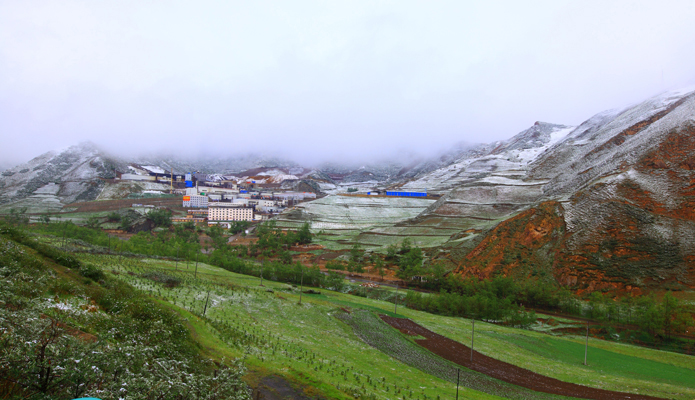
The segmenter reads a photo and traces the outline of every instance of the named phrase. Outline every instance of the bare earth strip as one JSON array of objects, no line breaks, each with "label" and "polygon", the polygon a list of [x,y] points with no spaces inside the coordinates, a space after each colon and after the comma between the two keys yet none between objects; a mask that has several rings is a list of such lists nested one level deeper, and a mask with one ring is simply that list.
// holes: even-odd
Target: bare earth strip
[{"label": "bare earth strip", "polygon": [[371,312],[364,310],[357,310],[353,312],[344,312],[333,314],[339,319],[347,323],[364,342],[399,361],[441,379],[455,384],[460,381],[461,386],[481,392],[504,398],[519,400],[553,400],[566,399],[567,397],[535,391],[499,380],[476,371],[465,368],[461,368],[457,365],[407,339]]},{"label": "bare earth strip", "polygon": [[183,196],[179,197],[173,198],[156,198],[134,199],[106,200],[75,203],[68,204],[63,208],[70,209],[74,208],[76,212],[90,212],[113,211],[130,207],[134,204],[152,205],[173,208],[181,208]]},{"label": "bare earth strip", "polygon": [[633,400],[660,399],[656,397],[635,394],[611,391],[579,385],[562,381],[535,373],[529,370],[489,357],[473,350],[473,362],[471,362],[471,349],[460,343],[433,332],[408,319],[398,318],[381,315],[382,320],[405,334],[421,336],[426,339],[415,339],[416,343],[447,360],[506,382],[536,391],[565,396],[598,400],[628,399]]}]

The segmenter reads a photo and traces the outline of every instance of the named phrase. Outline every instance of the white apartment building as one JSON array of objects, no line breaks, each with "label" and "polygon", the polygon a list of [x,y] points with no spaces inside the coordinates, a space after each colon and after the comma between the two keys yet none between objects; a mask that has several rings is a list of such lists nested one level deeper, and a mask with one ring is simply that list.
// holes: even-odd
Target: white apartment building
[{"label": "white apartment building", "polygon": [[261,207],[272,207],[276,206],[276,201],[272,200],[258,199],[251,199],[247,201],[249,205],[253,205]]},{"label": "white apartment building", "polygon": [[208,200],[207,196],[195,195],[187,195],[183,197],[182,206],[188,208],[192,207],[201,208],[206,208],[208,205]]},{"label": "white apartment building", "polygon": [[241,206],[241,204],[227,203],[212,204],[208,208],[208,221],[253,221],[253,209]]}]

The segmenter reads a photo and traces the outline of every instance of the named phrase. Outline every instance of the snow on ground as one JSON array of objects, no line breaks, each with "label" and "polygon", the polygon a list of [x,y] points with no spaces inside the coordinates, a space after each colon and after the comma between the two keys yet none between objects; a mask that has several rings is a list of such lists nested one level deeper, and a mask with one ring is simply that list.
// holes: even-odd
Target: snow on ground
[{"label": "snow on ground", "polygon": [[377,197],[373,198],[363,197],[337,196],[329,196],[309,202],[301,204],[295,208],[301,210],[301,217],[294,219],[286,219],[285,214],[281,214],[278,219],[279,223],[283,220],[289,222],[310,222],[312,230],[331,229],[365,229],[375,226],[391,225],[416,216],[435,201],[421,199]]},{"label": "snow on ground", "polygon": [[[684,98],[683,94],[676,95],[672,92],[650,98],[646,101],[613,114],[602,113],[590,118],[558,145],[550,149],[544,158],[531,169],[531,176],[538,178],[552,178],[546,188],[546,194],[556,196],[577,190],[605,175],[613,174],[621,165],[631,165],[637,162],[639,157],[662,140],[667,133],[681,126],[684,122],[695,118],[695,99],[691,97],[684,100],[682,104],[662,118],[645,127],[639,134],[628,135],[620,146],[612,145],[611,140],[619,134],[641,122],[646,120],[674,105],[675,102]],[[576,146],[561,146],[564,142]]]},{"label": "snow on ground", "polygon": [[278,174],[271,177],[269,180],[270,181],[274,183],[281,183],[286,180],[296,180],[300,179],[297,176],[293,175],[282,174]]},{"label": "snow on ground", "polygon": [[60,189],[60,185],[55,184],[54,182],[51,182],[36,190],[34,194],[40,195],[38,194],[45,195],[57,195]]},{"label": "snow on ground", "polygon": [[260,172],[256,175],[261,176],[272,176],[285,175],[285,172],[277,169],[273,169],[262,172]]},{"label": "snow on ground", "polygon": [[[477,182],[484,183],[519,185],[537,185],[539,182],[523,183],[519,180],[505,180],[489,175],[502,175],[524,177],[529,165],[542,154],[568,136],[576,128],[542,123],[535,127],[523,132],[506,142],[498,142],[496,146],[491,146],[489,152],[478,156],[461,159],[450,165],[436,170],[403,185],[403,189],[416,190],[426,190],[433,193],[447,193],[452,189],[461,185],[473,185]],[[528,132],[542,132],[533,135]]]},{"label": "snow on ground", "polygon": [[162,174],[166,173],[163,169],[157,166],[142,166],[142,168],[153,173]]},{"label": "snow on ground", "polygon": [[546,181],[526,181],[518,179],[510,179],[506,177],[492,175],[481,179],[477,182],[484,183],[488,183],[501,185],[522,186],[531,186],[542,185],[548,182]]},{"label": "snow on ground", "polygon": [[128,168],[131,173],[137,175],[144,175],[142,171],[142,170],[139,169],[129,165]]},{"label": "snow on ground", "polygon": [[541,154],[564,138],[576,128],[574,127],[567,127],[569,128],[555,130],[555,131],[551,133],[549,142],[543,146],[519,151],[515,154],[518,159],[523,163],[527,165],[534,160]]},{"label": "snow on ground", "polygon": [[161,193],[169,189],[171,185],[149,181],[121,181],[116,183],[108,183],[99,195],[97,200],[105,200],[122,199],[126,197],[131,193],[139,193],[146,191]]}]

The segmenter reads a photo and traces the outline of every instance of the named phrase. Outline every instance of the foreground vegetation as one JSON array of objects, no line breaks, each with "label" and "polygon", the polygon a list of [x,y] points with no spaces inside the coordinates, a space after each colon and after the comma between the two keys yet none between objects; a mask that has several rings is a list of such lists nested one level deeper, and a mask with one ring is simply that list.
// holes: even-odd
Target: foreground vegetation
[{"label": "foreground vegetation", "polygon": [[[584,299],[557,285],[553,280],[536,277],[496,277],[491,280],[464,279],[455,274],[446,274],[447,269],[439,263],[428,264],[422,251],[405,240],[399,246],[390,245],[383,257],[373,253],[369,256],[357,245],[349,252],[349,261],[332,261],[325,266],[330,269],[363,272],[368,265],[383,276],[385,268],[395,269],[399,277],[407,281],[410,285],[439,293],[433,296],[410,292],[406,298],[397,300],[412,308],[437,314],[500,322],[519,327],[527,327],[537,319],[534,309],[567,314],[590,319],[598,326],[600,335],[608,339],[619,337],[623,341],[695,354],[695,342],[679,336],[695,328],[695,321],[692,316],[695,307],[689,306],[667,292],[663,297],[649,296],[615,298],[595,292]],[[192,224],[180,224],[154,234],[141,232],[124,241],[109,237],[103,230],[77,226],[71,223],[46,223],[33,226],[33,231],[56,236],[63,245],[68,237],[123,254],[143,254],[151,256],[170,257],[211,264],[234,272],[267,278],[282,282],[337,289],[341,289],[342,279],[338,274],[323,275],[316,266],[308,268],[294,262],[288,249],[293,245],[311,243],[312,237],[307,224],[295,231],[283,231],[271,221],[257,226],[257,242],[249,246],[228,246],[226,233],[217,226],[203,231]],[[167,226],[165,215],[155,214],[158,225]],[[200,236],[204,232],[212,240],[206,245],[201,245]],[[385,296],[392,301],[397,301],[396,296]]]},{"label": "foreground vegetation", "polygon": [[4,399],[36,399],[75,398],[89,395],[107,399],[250,399],[250,392],[240,378],[246,369],[239,361],[229,362],[222,359],[215,363],[199,354],[198,346],[192,338],[184,320],[176,313],[126,284],[105,274],[98,268],[50,246],[39,243],[20,230],[2,225],[0,229],[0,377],[0,396]]},{"label": "foreground vegetation", "polygon": [[[311,268],[274,261],[259,262],[249,259],[238,262],[232,248],[225,257],[200,254],[198,263],[115,253],[87,245],[90,239],[63,241],[58,235],[34,238],[4,229],[5,240],[40,261],[32,269],[5,274],[18,285],[13,296],[34,299],[28,303],[40,304],[26,320],[42,322],[41,313],[70,333],[61,333],[61,340],[51,345],[57,354],[69,355],[72,350],[91,345],[105,359],[118,361],[114,364],[99,364],[94,353],[65,357],[77,368],[90,364],[105,372],[95,378],[82,368],[76,376],[87,375],[83,394],[96,394],[109,399],[107,391],[120,391],[119,378],[127,382],[135,398],[152,398],[164,378],[174,382],[170,398],[196,398],[184,389],[190,388],[194,379],[202,387],[227,390],[214,378],[226,370],[227,381],[239,384],[240,358],[249,370],[244,378],[251,384],[270,374],[280,375],[302,386],[307,394],[340,399],[354,398],[375,399],[433,399],[454,398],[456,388],[451,379],[455,366],[434,356],[428,365],[441,365],[446,375],[438,375],[424,367],[403,361],[406,353],[389,354],[365,345],[356,326],[367,327],[368,332],[384,331],[393,340],[413,345],[410,338],[376,325],[372,312],[393,315],[393,304],[365,296],[395,299],[393,291],[362,292],[365,298],[336,291],[301,293],[299,285],[316,284],[309,279]],[[695,368],[691,357],[590,339],[589,366],[582,365],[582,338],[549,336],[480,322],[476,326],[476,349],[486,354],[558,379],[612,390],[629,391],[670,398],[687,399],[695,396]],[[399,307],[398,316],[406,316],[434,331],[465,343],[470,341],[470,323],[465,319],[440,316]],[[489,385],[462,387],[461,398],[497,398],[518,390],[495,381]],[[67,373],[57,370],[53,397],[70,396]],[[6,390],[38,390],[21,387],[7,378],[24,372],[20,368],[0,370]],[[318,277],[318,285],[351,292],[357,289],[336,278],[331,287],[327,278]],[[9,334],[14,309],[1,304],[5,336]],[[263,287],[259,277],[232,273],[232,265],[245,265],[250,273],[264,272]],[[118,365],[130,365],[131,378],[111,368]],[[353,315],[365,323],[345,324],[345,317]],[[2,265],[18,261],[21,254],[13,253]],[[27,346],[20,353],[34,355],[36,347]],[[243,386],[235,386],[236,396],[246,396]],[[37,273],[37,279],[24,282],[25,275]],[[88,312],[79,306],[96,306],[96,312]],[[54,245],[69,247],[71,254],[64,253]],[[3,360],[15,353],[3,348]],[[227,270],[211,264],[227,262]],[[535,392],[518,398],[536,398]],[[477,376],[471,371],[464,371],[464,376]],[[32,246],[31,251],[16,241]],[[268,279],[296,282],[288,284]]]},{"label": "foreground vegetation", "polygon": [[[393,304],[384,301],[324,290],[319,294],[301,293],[301,305],[299,287],[264,279],[262,287],[259,278],[234,273],[201,263],[196,274],[193,268],[186,269],[172,261],[130,259],[116,277],[200,319],[196,332],[220,355],[244,357],[249,368],[257,374],[275,373],[314,388],[312,393],[321,393],[330,398],[356,397],[371,398],[394,398],[394,390],[399,398],[430,399],[455,397],[455,386],[452,382],[454,366],[440,359],[431,363],[452,366],[447,376],[433,376],[430,368],[421,371],[416,364],[403,363],[402,357],[369,347],[356,333],[354,326],[341,323],[346,315],[362,315],[359,310],[380,314],[394,315]],[[583,365],[583,337],[555,337],[531,331],[478,322],[476,326],[476,349],[488,355],[558,379],[611,390],[625,391],[670,398],[689,399],[695,395],[695,364],[693,357],[612,343],[589,338],[589,366]],[[398,308],[398,316],[410,318],[436,332],[470,344],[470,320],[434,315],[415,310]],[[492,396],[509,396],[509,385],[496,381],[486,393],[471,389],[462,389],[461,398],[488,398]],[[115,257],[111,256],[83,254],[85,261],[107,266]],[[392,330],[388,339],[411,342],[412,338]],[[476,376],[474,371],[466,371],[462,376]],[[372,317],[367,317],[365,324],[371,326]],[[534,393],[525,398],[538,398]]]}]

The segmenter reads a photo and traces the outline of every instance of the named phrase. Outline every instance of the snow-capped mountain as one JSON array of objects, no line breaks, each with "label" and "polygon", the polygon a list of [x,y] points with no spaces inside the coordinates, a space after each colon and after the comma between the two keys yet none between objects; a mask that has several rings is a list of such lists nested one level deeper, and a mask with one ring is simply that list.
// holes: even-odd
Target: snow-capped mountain
[{"label": "snow-capped mountain", "polygon": [[57,211],[65,204],[76,201],[95,199],[100,192],[104,185],[103,179],[114,178],[118,162],[106,156],[90,143],[83,143],[65,149],[49,152],[33,159],[28,162],[6,170],[0,174],[0,202],[6,209],[18,204],[29,207],[29,212],[36,212]]},{"label": "snow-capped mountain", "polygon": [[468,185],[478,182],[482,183],[517,184],[526,177],[528,165],[544,152],[572,131],[573,127],[541,122],[536,122],[532,127],[518,134],[506,141],[480,145],[464,152],[456,161],[430,172],[422,174],[416,178],[402,185],[402,189],[415,190],[423,190],[432,193],[446,193],[455,188],[464,185]]},{"label": "snow-capped mountain", "polygon": [[404,187],[429,188],[448,193],[410,223],[417,227],[456,226],[462,233],[451,236],[448,259],[457,265],[459,273],[482,277],[501,272],[508,274],[540,274],[554,277],[563,284],[581,290],[611,289],[636,290],[651,286],[672,288],[695,287],[695,118],[695,92],[691,89],[665,93],[621,110],[611,110],[596,115],[575,128],[555,126],[533,127],[492,150],[484,148],[479,156],[464,159],[408,183]]}]

